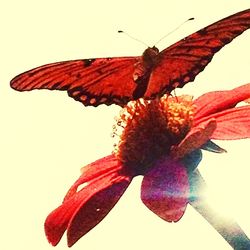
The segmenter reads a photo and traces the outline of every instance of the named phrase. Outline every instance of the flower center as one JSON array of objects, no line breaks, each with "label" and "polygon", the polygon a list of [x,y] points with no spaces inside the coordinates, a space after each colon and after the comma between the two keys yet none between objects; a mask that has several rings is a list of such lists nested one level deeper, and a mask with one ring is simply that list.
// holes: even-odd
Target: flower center
[{"label": "flower center", "polygon": [[194,107],[192,104],[192,98],[189,96],[174,97],[168,96],[163,96],[162,98],[154,100],[145,100],[141,99],[134,101],[128,103],[121,112],[118,118],[116,118],[116,124],[113,129],[113,135],[119,137],[119,142],[115,146],[114,152],[119,161],[135,171],[135,174],[142,174],[149,168],[150,168],[154,161],[169,153],[172,146],[178,144],[183,139],[190,129],[193,120],[194,112]]}]

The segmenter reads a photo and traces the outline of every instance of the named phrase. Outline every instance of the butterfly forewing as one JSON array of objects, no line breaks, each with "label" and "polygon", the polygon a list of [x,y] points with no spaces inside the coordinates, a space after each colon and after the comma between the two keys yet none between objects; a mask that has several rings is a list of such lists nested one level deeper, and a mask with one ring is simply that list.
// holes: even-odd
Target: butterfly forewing
[{"label": "butterfly forewing", "polygon": [[134,65],[138,59],[137,57],[120,57],[116,58],[103,58],[68,61],[44,65],[19,75],[11,81],[11,86],[15,89],[21,91],[37,89],[63,90],[67,90],[69,95],[70,96],[86,105],[96,106],[103,103],[108,105],[114,103],[122,106],[130,100],[136,85],[133,79]]},{"label": "butterfly forewing", "polygon": [[193,81],[197,75],[201,72],[212,59],[215,53],[221,49],[225,45],[231,42],[236,37],[242,33],[250,27],[250,9],[248,9],[223,19],[196,32],[190,35],[162,51],[159,55],[160,59],[159,64],[154,69],[151,74],[147,91],[145,94],[145,98],[151,98],[170,91],[177,87],[181,87],[188,82]]}]

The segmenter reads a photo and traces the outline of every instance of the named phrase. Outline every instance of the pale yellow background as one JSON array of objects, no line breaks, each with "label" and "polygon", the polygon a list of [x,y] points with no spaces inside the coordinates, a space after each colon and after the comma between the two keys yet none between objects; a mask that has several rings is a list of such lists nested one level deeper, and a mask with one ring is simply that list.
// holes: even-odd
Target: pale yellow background
[{"label": "pale yellow background", "polygon": [[[1,178],[0,183],[1,197],[0,220],[0,250],[48,250],[53,248],[47,242],[43,232],[43,223],[46,215],[60,203],[66,191],[79,175],[79,169],[86,164],[110,153],[113,143],[110,137],[114,117],[120,109],[114,106],[108,107],[88,108],[68,97],[65,92],[39,91],[20,93],[9,88],[10,79],[21,72],[46,63],[71,59],[110,56],[140,55],[146,47],[116,32],[121,28],[152,46],[159,38],[190,17],[196,17],[195,21],[189,23],[157,45],[162,49],[188,34],[217,20],[249,7],[250,0],[176,1],[119,1],[106,0],[58,1],[10,0],[0,2],[0,114],[1,118],[0,143]],[[139,195],[141,177],[137,177],[117,205],[102,223],[80,240],[72,249],[105,250],[150,249],[231,249],[212,227],[195,211],[189,206],[181,221],[175,224],[170,224],[161,220],[142,205]],[[209,186],[211,196],[219,203],[224,213],[233,215],[245,231],[250,236],[249,194],[250,184],[249,180],[250,172],[249,156],[250,140],[243,140],[235,142],[223,142],[219,144],[228,150],[228,154],[220,155],[209,153],[204,154],[204,160],[199,167]],[[217,54],[212,62],[197,78],[195,82],[186,86],[181,92],[199,94],[209,90],[229,89],[250,81],[250,58],[249,53],[250,31],[247,31]],[[67,249],[64,237],[56,249],[60,250]]]}]

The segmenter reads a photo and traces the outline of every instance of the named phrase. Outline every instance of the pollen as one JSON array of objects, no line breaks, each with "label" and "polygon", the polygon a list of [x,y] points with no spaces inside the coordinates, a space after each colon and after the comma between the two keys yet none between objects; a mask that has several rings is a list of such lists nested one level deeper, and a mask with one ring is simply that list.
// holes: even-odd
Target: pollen
[{"label": "pollen", "polygon": [[187,96],[178,97],[164,96],[162,98],[153,100],[138,99],[138,100],[129,102],[121,111],[119,115],[116,119],[116,124],[113,128],[113,137],[117,138],[118,142],[114,146],[114,153],[120,162],[129,167],[132,167],[136,174],[142,174],[158,159],[165,155],[169,154],[172,146],[178,144],[183,139],[190,129],[192,123],[194,112],[194,108],[192,104],[192,98]]},{"label": "pollen", "polygon": [[174,97],[162,97],[160,104],[162,109],[166,116],[168,132],[179,139],[183,139],[192,126],[194,115],[195,107],[193,104],[192,100],[192,96],[186,95],[182,95],[184,96]]}]

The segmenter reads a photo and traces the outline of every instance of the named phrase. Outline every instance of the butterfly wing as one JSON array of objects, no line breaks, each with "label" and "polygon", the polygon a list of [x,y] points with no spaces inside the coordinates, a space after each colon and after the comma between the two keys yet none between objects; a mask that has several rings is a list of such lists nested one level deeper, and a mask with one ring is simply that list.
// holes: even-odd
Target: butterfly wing
[{"label": "butterfly wing", "polygon": [[250,27],[250,9],[234,14],[202,29],[190,35],[162,51],[159,55],[159,62],[153,70],[152,70],[145,97],[151,99],[156,96],[160,96],[165,93],[170,91],[177,87],[181,87],[187,83],[194,80],[197,75],[201,72],[212,59],[215,53],[219,51],[224,46],[232,41],[236,37],[242,33]]},{"label": "butterfly wing", "polygon": [[109,105],[114,103],[122,106],[132,99],[133,99],[133,92],[137,86],[133,80],[134,64],[138,61],[139,57],[115,57],[113,58],[103,58],[67,61],[44,65],[23,73],[15,77],[11,82],[11,87],[17,90],[22,91],[37,89],[64,90],[67,90],[69,96],[83,103],[86,107],[87,105],[96,106],[103,104]]},{"label": "butterfly wing", "polygon": [[[188,82],[193,81],[198,73],[201,72],[212,59],[213,55],[225,45],[250,27],[250,8],[223,19],[198,31],[174,44],[161,52],[158,56],[157,63],[151,67],[143,69],[144,65],[139,63],[145,60],[148,64],[147,58],[142,57],[124,57],[75,60],[44,65],[19,75],[11,81],[11,87],[17,90],[21,91],[37,89],[67,90],[68,94],[76,100],[81,102],[86,106],[97,106],[101,104],[109,105],[113,103],[123,106],[129,101],[143,96],[150,99],[170,91],[177,87],[181,87]],[[134,81],[135,68],[140,69],[141,65],[143,74],[140,81]]]}]

